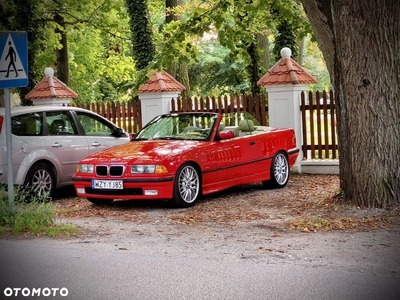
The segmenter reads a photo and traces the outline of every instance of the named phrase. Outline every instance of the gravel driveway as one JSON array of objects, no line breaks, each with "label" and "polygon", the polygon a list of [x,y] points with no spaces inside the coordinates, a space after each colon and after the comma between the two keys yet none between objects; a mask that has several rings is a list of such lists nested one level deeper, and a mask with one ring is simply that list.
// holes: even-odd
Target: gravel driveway
[{"label": "gravel driveway", "polygon": [[107,206],[95,206],[86,200],[75,196],[72,189],[63,189],[55,197],[54,201],[58,208],[58,221],[77,225],[82,228],[81,235],[69,239],[81,243],[100,243],[118,251],[141,250],[149,253],[161,251],[167,255],[200,256],[205,255],[211,259],[235,259],[276,264],[290,264],[317,267],[346,269],[351,272],[363,272],[400,277],[400,207],[384,209],[369,209],[352,206],[338,201],[339,177],[334,175],[320,175],[292,174],[288,185],[285,189],[266,190],[259,184],[243,185],[224,192],[204,197],[196,206],[185,209],[175,209],[163,202],[128,202],[118,201]]}]

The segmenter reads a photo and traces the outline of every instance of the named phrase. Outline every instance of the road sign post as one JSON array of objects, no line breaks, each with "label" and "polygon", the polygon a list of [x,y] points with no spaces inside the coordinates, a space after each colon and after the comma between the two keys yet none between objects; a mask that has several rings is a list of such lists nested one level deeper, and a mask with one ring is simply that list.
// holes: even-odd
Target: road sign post
[{"label": "road sign post", "polygon": [[12,142],[11,127],[11,123],[10,92],[10,88],[4,89],[5,115],[6,138],[7,158],[7,174],[8,194],[8,198],[9,210],[13,215],[14,211],[14,197],[15,199],[14,190],[14,178],[13,174],[12,153]]},{"label": "road sign post", "polygon": [[12,156],[11,114],[10,89],[11,88],[28,86],[28,69],[27,32],[0,32],[0,88],[4,88],[5,114],[6,140],[7,158],[8,201],[10,213],[14,213],[14,182]]}]

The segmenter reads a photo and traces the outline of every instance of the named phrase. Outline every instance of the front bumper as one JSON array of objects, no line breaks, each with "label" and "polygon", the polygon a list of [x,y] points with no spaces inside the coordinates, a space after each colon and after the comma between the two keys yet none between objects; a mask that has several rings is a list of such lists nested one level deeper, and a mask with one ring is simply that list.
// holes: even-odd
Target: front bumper
[{"label": "front bumper", "polygon": [[[158,178],[136,178],[134,179],[130,178],[120,179],[123,183],[123,189],[97,189],[92,187],[92,178],[88,178],[73,176],[73,181],[77,196],[89,198],[108,199],[117,200],[115,199],[130,200],[165,200],[172,199],[173,193],[174,177],[171,176]],[[115,181],[115,178],[111,179]],[[104,180],[110,179],[108,178]]]}]

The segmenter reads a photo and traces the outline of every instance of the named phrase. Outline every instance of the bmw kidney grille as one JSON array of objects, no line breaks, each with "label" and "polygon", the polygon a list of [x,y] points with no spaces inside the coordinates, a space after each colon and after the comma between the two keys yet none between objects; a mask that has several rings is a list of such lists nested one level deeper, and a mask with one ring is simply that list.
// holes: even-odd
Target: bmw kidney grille
[{"label": "bmw kidney grille", "polygon": [[124,172],[124,166],[106,166],[102,165],[100,166],[96,166],[96,175],[101,176],[114,176],[112,177],[122,176]]}]

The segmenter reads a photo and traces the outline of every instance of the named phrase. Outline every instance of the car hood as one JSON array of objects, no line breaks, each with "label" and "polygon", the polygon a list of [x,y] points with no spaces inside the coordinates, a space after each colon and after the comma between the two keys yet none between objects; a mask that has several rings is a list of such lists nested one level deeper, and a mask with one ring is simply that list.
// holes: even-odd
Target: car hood
[{"label": "car hood", "polygon": [[198,149],[199,146],[205,143],[200,141],[164,140],[149,140],[145,141],[132,141],[126,144],[114,147],[92,154],[84,159],[85,163],[97,163],[101,162],[114,163],[125,163],[137,161],[144,162],[163,161],[161,160],[169,159],[174,156],[181,155],[194,149]]}]

